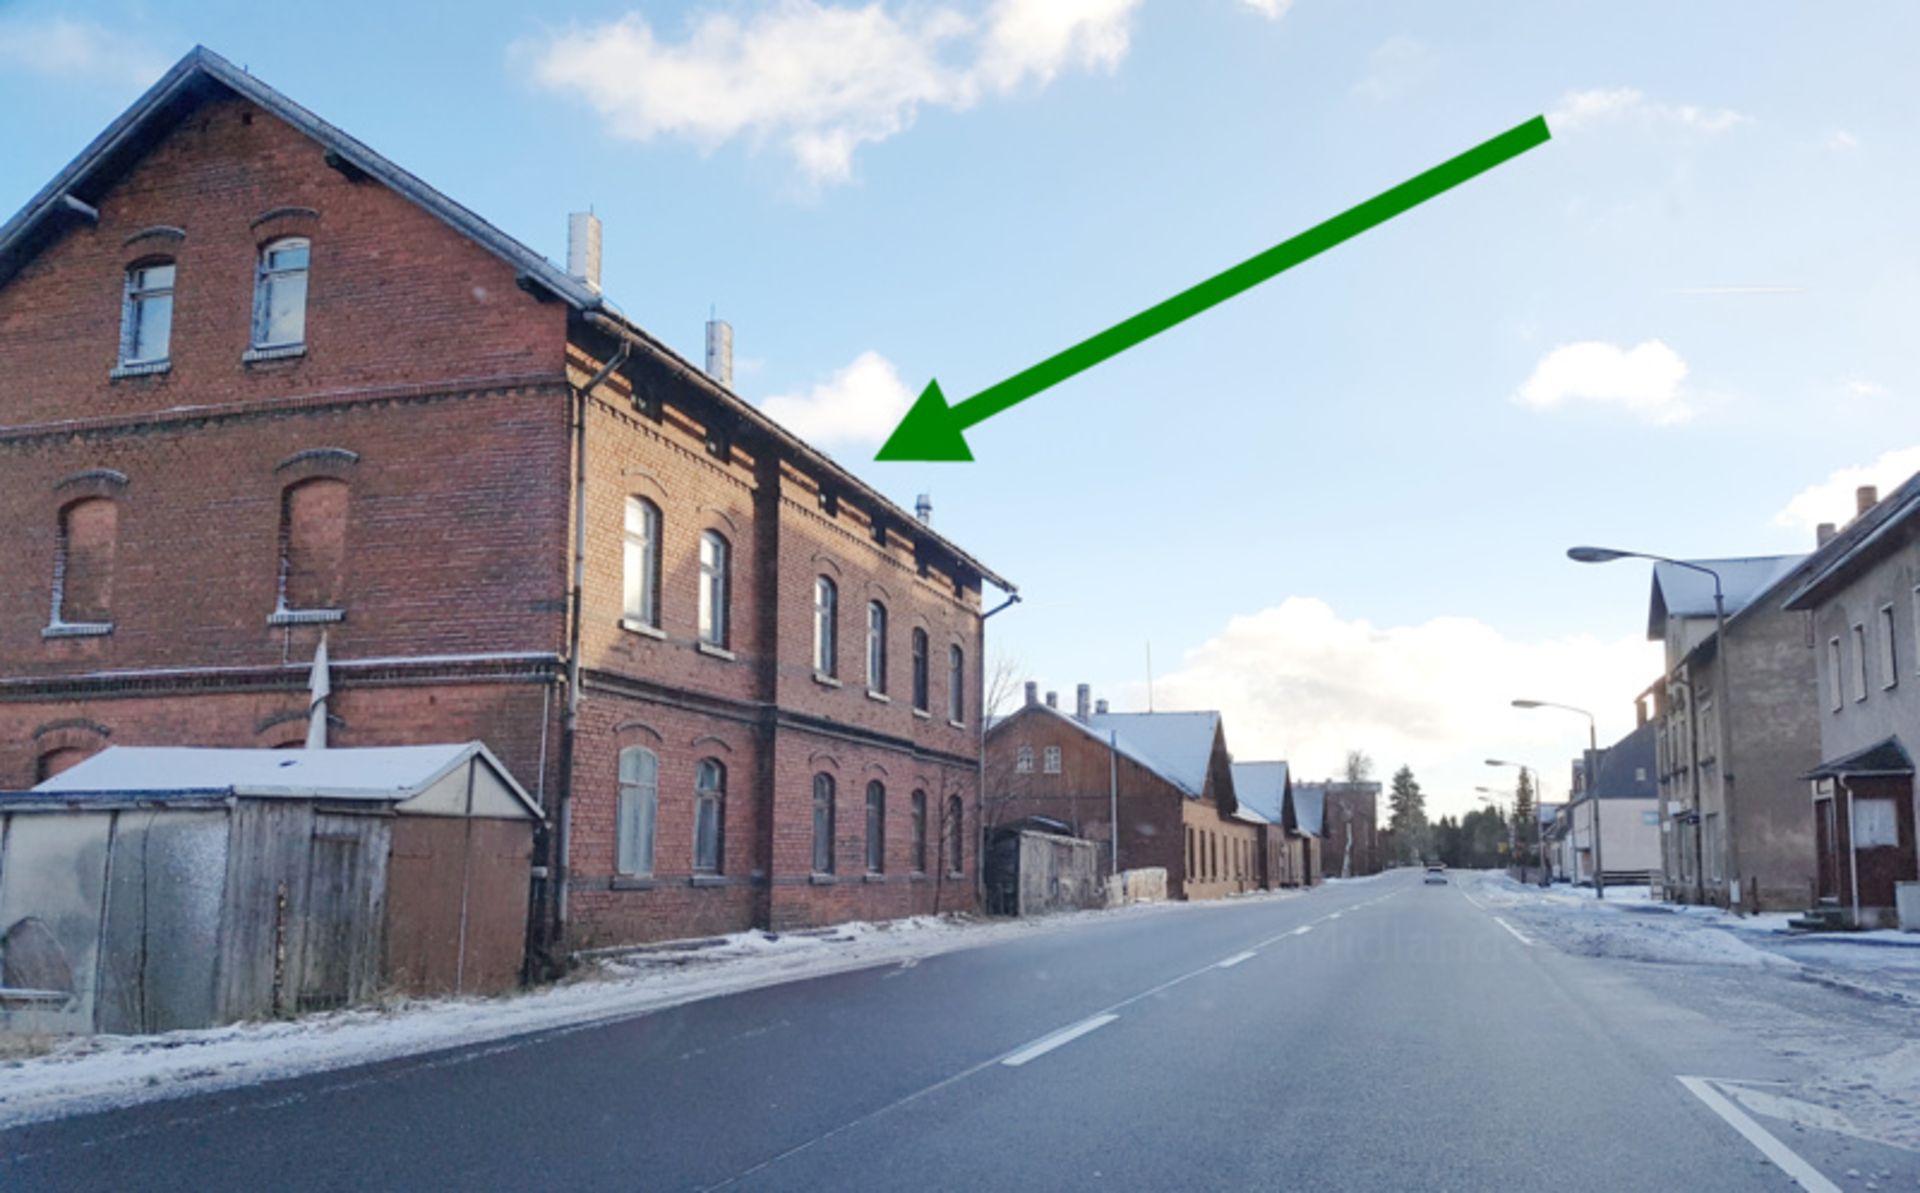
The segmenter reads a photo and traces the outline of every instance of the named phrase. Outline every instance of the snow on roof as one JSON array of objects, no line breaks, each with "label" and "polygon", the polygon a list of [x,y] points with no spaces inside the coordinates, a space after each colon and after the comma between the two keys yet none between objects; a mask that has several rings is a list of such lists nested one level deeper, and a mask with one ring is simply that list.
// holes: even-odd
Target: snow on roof
[{"label": "snow on roof", "polygon": [[1297,783],[1292,786],[1291,794],[1294,811],[1295,828],[1302,833],[1315,836],[1324,836],[1324,804],[1327,784],[1323,783]]},{"label": "snow on roof", "polygon": [[[1668,562],[1657,562],[1653,565],[1648,634],[1650,640],[1664,639],[1667,618],[1711,617],[1715,614],[1713,576]],[[1687,561],[1719,573],[1727,617],[1731,618],[1793,571],[1807,556],[1785,555]]]},{"label": "snow on roof", "polygon": [[477,754],[533,813],[538,810],[507,771],[479,741],[454,744],[370,748],[284,749],[169,747],[110,747],[36,786],[28,795],[157,795],[180,792],[227,792],[238,796],[295,798],[315,796],[338,800],[403,801],[417,795]]},{"label": "snow on roof", "polygon": [[1204,793],[1221,718],[1217,711],[1190,712],[1093,714],[1086,725],[1102,737],[1111,730],[1129,753],[1143,757],[1149,766],[1189,795],[1199,797]]},{"label": "snow on roof", "polygon": [[1283,822],[1283,809],[1289,781],[1289,770],[1287,761],[1265,761],[1261,762],[1232,763],[1231,768],[1235,792],[1242,811],[1250,811],[1260,816],[1260,822],[1278,824]]}]

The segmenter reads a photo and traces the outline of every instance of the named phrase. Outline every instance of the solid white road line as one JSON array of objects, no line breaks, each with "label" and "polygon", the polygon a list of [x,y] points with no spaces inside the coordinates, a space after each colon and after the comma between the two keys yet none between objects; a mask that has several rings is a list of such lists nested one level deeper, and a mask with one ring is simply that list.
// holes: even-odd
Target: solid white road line
[{"label": "solid white road line", "polygon": [[1462,896],[1471,904],[1478,909],[1485,910],[1485,905],[1463,890],[1461,890]]},{"label": "solid white road line", "polygon": [[1253,951],[1244,951],[1217,963],[1217,967],[1222,969],[1231,968],[1253,958],[1257,954]]},{"label": "solid white road line", "polygon": [[1304,935],[1313,930],[1313,925],[1310,924],[1301,926],[1293,930],[1289,935],[1299,936]]},{"label": "solid white road line", "polygon": [[1810,1193],[1841,1193],[1840,1188],[1761,1126],[1716,1090],[1707,1079],[1677,1075],[1677,1080],[1784,1172]]},{"label": "solid white road line", "polygon": [[1504,928],[1523,944],[1531,946],[1534,942],[1529,937],[1522,933],[1501,917],[1493,916],[1493,920]]},{"label": "solid white road line", "polygon": [[1000,1064],[1009,1067],[1019,1067],[1082,1036],[1090,1033],[1118,1019],[1118,1015],[1109,1013],[1097,1015],[1043,1037],[1004,1058]]}]

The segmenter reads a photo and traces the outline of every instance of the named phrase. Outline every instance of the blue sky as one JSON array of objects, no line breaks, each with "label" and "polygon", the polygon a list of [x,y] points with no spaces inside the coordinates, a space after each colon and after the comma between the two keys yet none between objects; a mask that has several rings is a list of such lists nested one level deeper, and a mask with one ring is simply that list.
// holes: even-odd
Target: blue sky
[{"label": "blue sky", "polygon": [[[1254,3],[1249,0],[994,0],[990,3],[585,3],[528,7],[470,0],[457,23],[392,5],[0,3],[0,206],[10,213],[187,47],[203,41],[557,260],[568,211],[590,205],[606,220],[606,288],[628,313],[696,359],[710,304],[736,325],[737,389],[805,430],[904,503],[930,490],[938,526],[1019,583],[1027,601],[990,623],[995,646],[1063,695],[1084,679],[1122,708],[1140,705],[1150,639],[1161,706],[1221,706],[1238,757],[1288,755],[1308,771],[1331,771],[1348,745],[1417,769],[1443,811],[1464,808],[1488,754],[1517,755],[1561,773],[1582,735],[1577,722],[1507,709],[1516,695],[1587,703],[1617,735],[1658,659],[1644,644],[1645,568],[1571,565],[1564,547],[1585,540],[1689,556],[1805,550],[1818,514],[1845,519],[1855,468],[1886,483],[1920,467],[1919,240],[1913,231],[1920,10],[1907,5]],[[934,375],[956,400],[1537,112],[1555,127],[1551,144],[973,430],[970,465],[874,465],[875,425]]]}]

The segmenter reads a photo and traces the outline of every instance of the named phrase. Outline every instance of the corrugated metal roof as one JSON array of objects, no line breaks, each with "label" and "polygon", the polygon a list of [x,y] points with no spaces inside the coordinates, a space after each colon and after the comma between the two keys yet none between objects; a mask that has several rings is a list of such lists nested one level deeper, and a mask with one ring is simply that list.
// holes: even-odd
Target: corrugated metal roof
[{"label": "corrugated metal roof", "polygon": [[1204,794],[1221,718],[1217,711],[1192,712],[1092,714],[1086,725],[1100,735],[1112,730],[1131,753],[1148,759],[1150,767],[1192,797]]},{"label": "corrugated metal roof", "polygon": [[[1657,562],[1653,565],[1648,632],[1649,640],[1664,639],[1668,617],[1686,618],[1715,616],[1713,576],[1667,562]],[[1727,617],[1731,618],[1791,573],[1807,556],[1801,554],[1687,561],[1719,573]]]},{"label": "corrugated metal roof", "polygon": [[1232,763],[1231,768],[1236,796],[1242,809],[1257,813],[1265,823],[1278,824],[1283,822],[1285,799],[1289,783],[1289,767],[1286,761],[1265,761],[1261,762]]}]

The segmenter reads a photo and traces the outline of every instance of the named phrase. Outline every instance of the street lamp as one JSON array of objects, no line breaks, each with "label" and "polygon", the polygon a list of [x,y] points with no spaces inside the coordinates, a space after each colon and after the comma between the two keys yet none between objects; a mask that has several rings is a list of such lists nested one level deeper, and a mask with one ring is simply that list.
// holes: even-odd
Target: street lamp
[{"label": "street lamp", "polygon": [[[1544,844],[1538,809],[1539,795],[1538,772],[1535,768],[1532,772],[1536,777],[1536,781],[1530,786],[1534,793],[1535,809],[1532,815],[1536,832],[1536,857],[1544,862]],[[1522,763],[1490,758],[1485,763],[1491,767],[1506,767],[1519,769],[1523,782],[1531,769]],[[1522,881],[1525,881],[1526,868],[1522,866]],[[1517,795],[1515,812],[1518,813]],[[1516,825],[1516,850],[1518,829]]]},{"label": "street lamp", "polygon": [[[1513,707],[1526,710],[1551,709],[1576,713],[1585,717],[1589,725],[1589,746],[1585,760],[1585,782],[1593,831],[1596,899],[1604,900],[1604,884],[1600,830],[1600,804],[1596,786],[1597,732],[1595,719],[1592,713],[1578,707],[1547,701],[1517,699],[1510,701]],[[1577,870],[1577,848],[1573,861]]]},{"label": "street lamp", "polygon": [[1478,801],[1489,805],[1499,816],[1508,829],[1509,837],[1509,858],[1517,858],[1517,852],[1514,826],[1507,816],[1503,800],[1509,793],[1502,790],[1476,785],[1475,792],[1483,793],[1477,796]]},{"label": "street lamp", "polygon": [[[1569,558],[1580,563],[1603,563],[1625,558],[1636,558],[1665,563],[1708,575],[1714,583],[1716,666],[1715,686],[1720,707],[1716,729],[1717,764],[1720,777],[1723,824],[1730,872],[1737,876],[1737,838],[1734,833],[1732,792],[1734,779],[1731,768],[1729,729],[1731,704],[1727,665],[1726,618],[1723,582],[1717,570],[1695,563],[1652,554],[1589,546],[1575,546],[1566,551]],[[1704,903],[1703,820],[1698,782],[1694,786],[1694,828],[1696,863],[1696,902]]]}]

